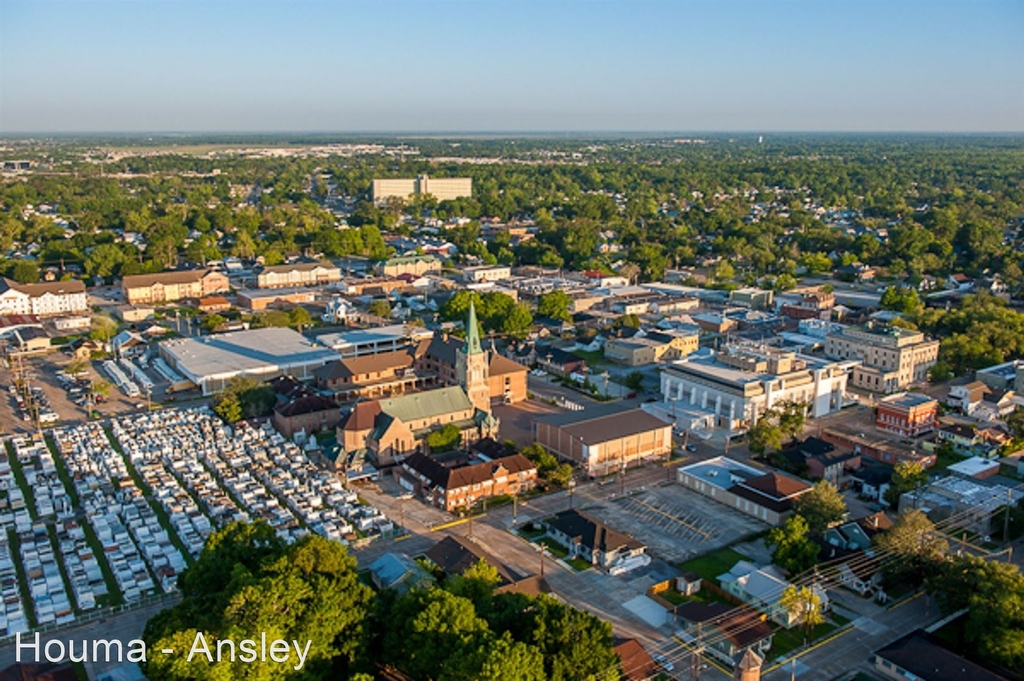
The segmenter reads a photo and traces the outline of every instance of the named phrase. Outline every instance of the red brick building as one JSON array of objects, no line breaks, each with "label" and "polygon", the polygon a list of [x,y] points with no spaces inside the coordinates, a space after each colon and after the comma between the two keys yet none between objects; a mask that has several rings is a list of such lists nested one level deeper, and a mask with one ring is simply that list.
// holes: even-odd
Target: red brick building
[{"label": "red brick building", "polygon": [[880,399],[876,412],[876,428],[905,437],[915,438],[934,430],[938,411],[938,402],[924,394],[916,393],[901,393]]}]

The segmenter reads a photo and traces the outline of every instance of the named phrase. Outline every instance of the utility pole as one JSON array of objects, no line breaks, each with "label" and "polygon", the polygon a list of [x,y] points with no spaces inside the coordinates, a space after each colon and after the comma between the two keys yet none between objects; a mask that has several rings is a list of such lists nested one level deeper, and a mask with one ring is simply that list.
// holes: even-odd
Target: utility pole
[{"label": "utility pole", "polygon": [[1006,489],[1007,499],[1004,514],[1004,528],[1003,535],[1004,543],[1008,544],[1010,543],[1009,530],[1009,526],[1012,498],[1012,489],[1008,488]]},{"label": "utility pole", "polygon": [[517,505],[518,495],[513,493],[513,517],[512,521],[513,527],[517,524]]}]

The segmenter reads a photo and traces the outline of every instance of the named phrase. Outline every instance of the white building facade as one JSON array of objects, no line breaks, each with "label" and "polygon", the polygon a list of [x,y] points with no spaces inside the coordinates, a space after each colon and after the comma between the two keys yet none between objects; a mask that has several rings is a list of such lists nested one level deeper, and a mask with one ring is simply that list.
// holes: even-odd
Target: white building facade
[{"label": "white building facade", "polygon": [[850,369],[855,363],[826,361],[776,349],[753,349],[730,347],[711,357],[687,358],[675,361],[661,373],[661,388],[667,412],[675,402],[689,411],[696,410],[714,415],[717,426],[740,432],[756,423],[766,410],[779,403],[796,402],[807,404],[807,417],[818,418],[835,412],[843,407]]},{"label": "white building facade", "polygon": [[89,310],[86,291],[83,283],[79,281],[52,282],[31,284],[20,284],[8,279],[1,279],[0,284],[0,315],[16,315],[56,316],[81,313]]}]

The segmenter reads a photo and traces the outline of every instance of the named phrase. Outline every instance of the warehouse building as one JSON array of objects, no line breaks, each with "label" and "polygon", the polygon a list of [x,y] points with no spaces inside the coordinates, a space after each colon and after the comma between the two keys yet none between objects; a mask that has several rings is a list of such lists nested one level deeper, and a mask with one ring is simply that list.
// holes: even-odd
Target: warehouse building
[{"label": "warehouse building", "polygon": [[263,328],[192,338],[173,339],[159,344],[159,355],[176,371],[184,376],[208,395],[220,390],[233,378],[239,376],[253,376],[265,381],[285,373],[300,379],[313,377],[313,370],[338,357],[335,352],[312,342],[294,330],[283,328]]},{"label": "warehouse building", "polygon": [[645,460],[668,456],[673,448],[671,425],[641,409],[623,409],[616,405],[589,407],[583,410],[537,418],[534,424],[534,440],[556,455],[580,465],[593,477],[615,473],[624,467],[639,465]]}]

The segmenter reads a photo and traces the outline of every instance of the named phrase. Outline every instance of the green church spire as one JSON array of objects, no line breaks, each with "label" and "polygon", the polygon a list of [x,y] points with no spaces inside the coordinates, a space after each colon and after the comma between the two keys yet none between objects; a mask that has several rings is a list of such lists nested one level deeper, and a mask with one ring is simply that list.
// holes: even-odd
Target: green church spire
[{"label": "green church spire", "polygon": [[479,335],[479,331],[474,303],[471,300],[466,332],[466,342],[464,350],[467,355],[482,354],[482,349]]}]

